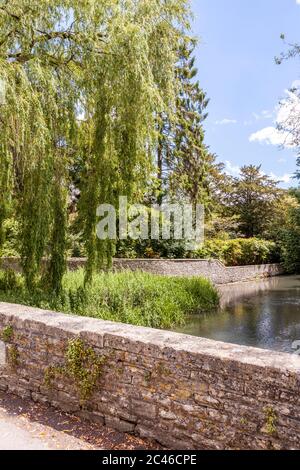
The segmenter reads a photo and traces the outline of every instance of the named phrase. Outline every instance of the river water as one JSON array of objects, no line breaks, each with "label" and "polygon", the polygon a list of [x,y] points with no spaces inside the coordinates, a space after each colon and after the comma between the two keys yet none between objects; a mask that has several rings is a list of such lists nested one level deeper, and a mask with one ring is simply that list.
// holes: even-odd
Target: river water
[{"label": "river water", "polygon": [[300,276],[282,276],[259,281],[228,285],[219,287],[221,295],[221,305],[220,310],[209,314],[190,317],[185,327],[175,330],[187,334],[220,341],[286,352],[293,352],[292,346],[294,342],[300,340]]}]

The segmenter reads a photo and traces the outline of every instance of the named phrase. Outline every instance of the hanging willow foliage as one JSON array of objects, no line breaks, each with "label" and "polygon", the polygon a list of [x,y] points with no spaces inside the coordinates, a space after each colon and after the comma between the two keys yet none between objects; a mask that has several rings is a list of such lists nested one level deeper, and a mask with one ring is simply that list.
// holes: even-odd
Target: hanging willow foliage
[{"label": "hanging willow foliage", "polygon": [[28,288],[33,290],[42,273],[42,260],[45,255],[50,259],[46,276],[50,289],[59,293],[65,265],[69,171],[78,153],[83,155],[84,167],[81,191],[80,214],[88,259],[85,281],[91,280],[94,268],[110,264],[114,249],[112,242],[98,240],[96,236],[96,208],[101,203],[115,204],[120,194],[136,199],[142,194],[152,167],[152,157],[156,142],[155,117],[158,113],[172,109],[176,92],[175,67],[179,42],[189,27],[189,0],[6,0],[0,1],[0,78],[6,85],[5,101],[0,106],[0,248],[3,240],[3,221],[13,212],[19,221],[20,254]]}]

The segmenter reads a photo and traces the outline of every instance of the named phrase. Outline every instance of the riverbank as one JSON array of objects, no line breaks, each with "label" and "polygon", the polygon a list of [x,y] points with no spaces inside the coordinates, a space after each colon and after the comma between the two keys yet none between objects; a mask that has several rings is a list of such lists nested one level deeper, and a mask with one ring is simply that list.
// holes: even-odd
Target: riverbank
[{"label": "riverbank", "polygon": [[27,292],[22,276],[11,271],[0,271],[0,301],[20,304],[68,313],[135,325],[166,329],[176,325],[183,325],[188,315],[210,311],[218,307],[219,301],[219,296],[216,289],[209,280],[197,277],[192,278],[168,277],[139,272],[101,273],[95,275],[92,284],[84,287],[84,271],[80,269],[76,271],[69,272],[64,276],[62,293],[56,295],[41,286],[36,288],[34,292]]}]

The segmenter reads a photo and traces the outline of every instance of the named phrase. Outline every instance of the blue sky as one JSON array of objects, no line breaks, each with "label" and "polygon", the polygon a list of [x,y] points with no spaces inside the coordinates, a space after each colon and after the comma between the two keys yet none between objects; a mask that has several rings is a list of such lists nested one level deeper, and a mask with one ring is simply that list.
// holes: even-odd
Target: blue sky
[{"label": "blue sky", "polygon": [[275,123],[278,116],[278,102],[287,96],[287,90],[295,81],[300,80],[300,65],[297,59],[285,62],[280,66],[275,64],[274,57],[284,50],[284,45],[280,37],[281,33],[285,33],[287,42],[300,42],[300,0],[192,0],[193,10],[195,16],[193,30],[200,40],[197,50],[197,63],[200,83],[210,97],[209,116],[205,124],[207,141],[211,148],[218,156],[219,161],[225,162],[229,173],[236,174],[239,166],[246,164],[261,164],[264,172],[284,181],[283,186],[287,187],[296,184],[290,177],[296,169],[296,154],[289,148],[279,149],[280,138],[275,128]]}]

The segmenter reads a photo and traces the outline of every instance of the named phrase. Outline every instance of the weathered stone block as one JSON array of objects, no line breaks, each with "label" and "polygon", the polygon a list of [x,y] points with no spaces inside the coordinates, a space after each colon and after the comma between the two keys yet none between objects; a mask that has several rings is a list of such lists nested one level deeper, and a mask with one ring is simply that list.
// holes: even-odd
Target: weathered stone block
[{"label": "weathered stone block", "polygon": [[133,423],[117,418],[109,416],[105,416],[105,425],[120,432],[130,433],[134,432],[136,425]]},{"label": "weathered stone block", "polygon": [[133,413],[139,417],[143,417],[147,419],[155,419],[157,416],[157,409],[156,405],[149,403],[148,403],[144,401],[132,400],[131,403],[131,409],[132,413]]}]

